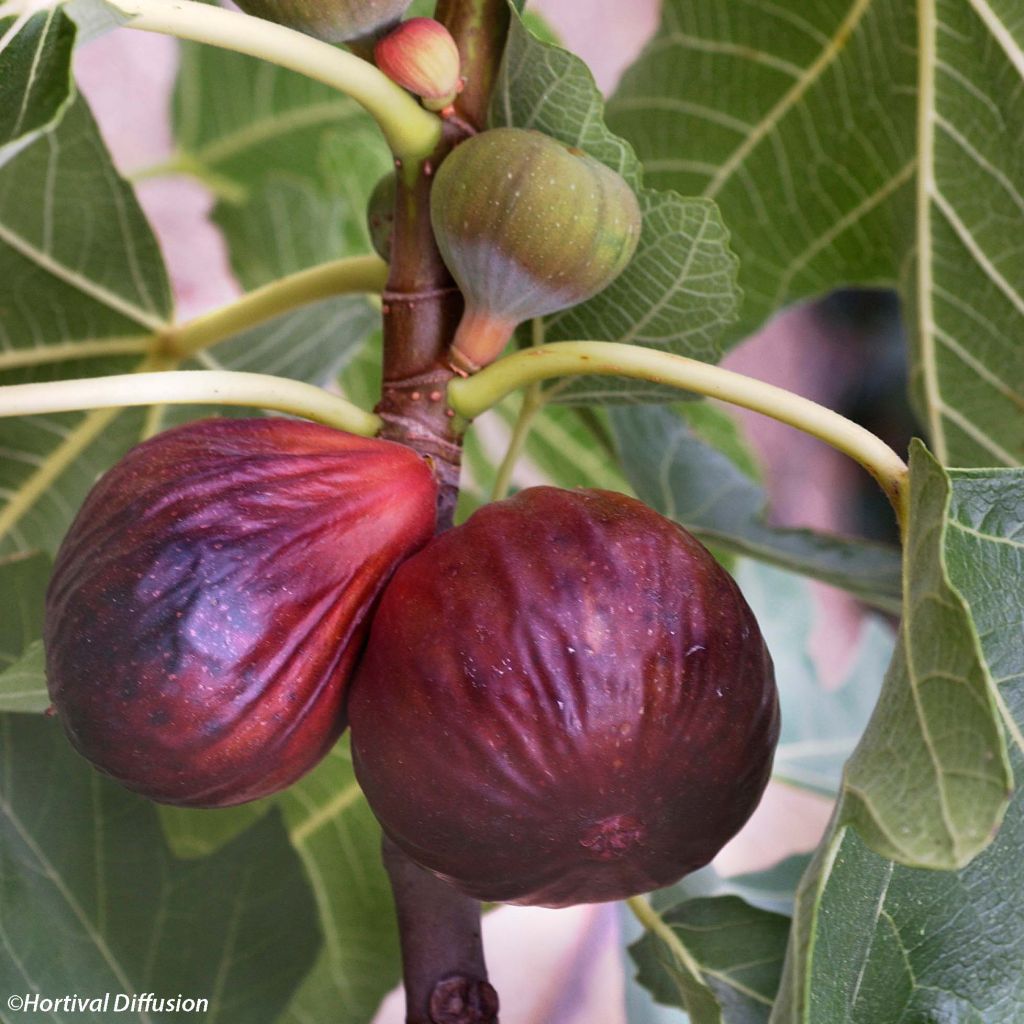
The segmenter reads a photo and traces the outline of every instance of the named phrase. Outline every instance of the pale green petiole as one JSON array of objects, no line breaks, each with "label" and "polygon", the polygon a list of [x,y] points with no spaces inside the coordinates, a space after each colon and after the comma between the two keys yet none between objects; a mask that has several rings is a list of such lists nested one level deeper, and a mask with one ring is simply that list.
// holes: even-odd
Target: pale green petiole
[{"label": "pale green petiole", "polygon": [[420,161],[434,150],[441,138],[442,122],[372,64],[352,54],[289,28],[259,18],[190,0],[104,0],[110,7],[124,16],[128,27],[218,46],[265,60],[322,82],[352,97],[377,121],[395,155],[404,161]]},{"label": "pale green petiole", "polygon": [[374,436],[380,428],[380,418],[312,384],[262,374],[226,371],[161,371],[8,386],[0,388],[0,417],[7,417],[95,409],[163,404],[213,404],[252,407],[291,414],[364,436]]},{"label": "pale green petiole", "polygon": [[639,346],[593,341],[551,343],[504,357],[471,377],[452,380],[448,390],[450,407],[465,419],[472,419],[494,405],[511,392],[532,383],[572,375],[619,376],[646,380],[719,399],[769,416],[819,438],[858,461],[877,481],[893,505],[902,530],[906,527],[909,497],[908,468],[901,458],[877,436],[835,412],[784,389],[703,362]]},{"label": "pale green petiole", "polygon": [[378,294],[385,288],[388,272],[388,265],[375,254],[336,260],[293,273],[247,293],[234,302],[167,330],[162,341],[165,353],[181,358],[191,355],[218,342],[282,314],[311,303],[346,294]]}]

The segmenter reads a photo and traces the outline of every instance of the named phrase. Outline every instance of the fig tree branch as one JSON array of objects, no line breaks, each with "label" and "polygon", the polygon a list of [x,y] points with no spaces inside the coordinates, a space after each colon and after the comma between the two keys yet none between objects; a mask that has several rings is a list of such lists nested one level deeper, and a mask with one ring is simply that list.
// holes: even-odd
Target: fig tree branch
[{"label": "fig tree branch", "polygon": [[856,460],[877,480],[893,506],[902,531],[906,527],[909,503],[908,468],[901,458],[876,435],[835,412],[784,389],[703,362],[638,346],[603,341],[555,342],[507,356],[472,376],[449,383],[449,402],[456,413],[470,420],[494,405],[512,391],[535,382],[573,375],[618,376],[651,381],[725,401],[769,416],[816,437]]},{"label": "fig tree branch", "polygon": [[107,4],[126,18],[127,27],[164,34],[221,47],[262,59],[313,78],[350,96],[376,120],[395,155],[405,161],[417,161],[434,151],[441,136],[441,121],[370,63],[348,52],[289,28],[246,14],[189,0],[106,0]]},{"label": "fig tree branch", "polygon": [[214,404],[261,408],[295,415],[364,436],[374,436],[380,427],[380,418],[312,384],[262,374],[225,371],[192,371],[153,372],[7,386],[0,389],[0,417],[160,404]]}]

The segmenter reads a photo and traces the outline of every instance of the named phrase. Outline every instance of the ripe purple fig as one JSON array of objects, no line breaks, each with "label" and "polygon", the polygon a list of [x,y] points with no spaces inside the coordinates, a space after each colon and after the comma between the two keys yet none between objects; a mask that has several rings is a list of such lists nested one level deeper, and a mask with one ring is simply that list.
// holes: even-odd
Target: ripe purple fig
[{"label": "ripe purple fig", "polygon": [[580,150],[569,147],[537,131],[503,128],[484,132],[463,142],[441,163],[431,193],[432,224],[443,259],[464,294],[467,308],[452,345],[453,362],[471,372],[498,357],[519,323],[582,303],[608,286],[627,266],[638,244],[642,217],[636,197],[623,177]]},{"label": "ripe purple fig", "polygon": [[446,27],[432,18],[419,17],[404,21],[377,42],[374,53],[377,66],[394,81],[420,98],[427,109],[441,112],[453,102],[461,87],[461,59],[456,42]]},{"label": "ripe purple fig", "polygon": [[410,5],[411,0],[239,0],[238,6],[247,13],[300,31],[330,43],[342,43],[378,34],[398,22]]},{"label": "ripe purple fig", "polygon": [[667,885],[710,861],[753,812],[767,783],[779,730],[778,702],[771,661],[752,613],[731,578],[693,536],[634,499],[615,493],[537,487],[477,511],[465,524],[441,535],[398,569],[379,606],[348,702],[357,777],[384,830],[414,861],[480,900],[556,906],[619,899]]},{"label": "ripe purple fig", "polygon": [[101,771],[155,801],[198,807],[226,806],[259,798],[293,783],[326,753],[346,724],[343,708],[353,664],[362,646],[372,606],[398,563],[429,540],[434,528],[436,487],[428,465],[411,450],[391,442],[367,439],[315,424],[281,419],[205,420],[168,431],[134,448],[99,480],[84,502],[58,553],[46,603],[45,646],[50,698],[73,745]]}]

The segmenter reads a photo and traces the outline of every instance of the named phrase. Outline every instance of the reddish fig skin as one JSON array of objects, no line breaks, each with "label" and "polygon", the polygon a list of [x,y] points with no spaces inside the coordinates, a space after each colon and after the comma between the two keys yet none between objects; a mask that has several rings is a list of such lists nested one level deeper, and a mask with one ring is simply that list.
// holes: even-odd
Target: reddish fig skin
[{"label": "reddish fig skin", "polygon": [[59,552],[47,597],[45,641],[50,698],[73,745],[101,771],[153,800],[192,807],[226,806],[256,799],[286,787],[315,765],[347,724],[342,705],[375,601],[399,562],[426,543],[434,530],[436,486],[426,463],[408,448],[385,441],[367,439],[315,424],[278,419],[205,420],[169,431],[136,447],[98,481],[81,508]]},{"label": "reddish fig skin", "polygon": [[349,706],[356,774],[385,831],[412,859],[479,900],[555,906],[620,899],[667,885],[710,861],[752,814],[768,781],[780,725],[772,665],[754,617],[731,578],[694,537],[634,499],[604,491],[568,491],[541,486],[483,508],[402,565],[384,594],[351,692]]}]

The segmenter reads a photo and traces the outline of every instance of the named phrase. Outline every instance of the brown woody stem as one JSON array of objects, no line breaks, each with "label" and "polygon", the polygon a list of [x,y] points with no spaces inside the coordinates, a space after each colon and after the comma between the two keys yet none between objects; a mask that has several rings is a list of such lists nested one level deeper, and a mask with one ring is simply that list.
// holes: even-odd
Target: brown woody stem
[{"label": "brown woody stem", "polygon": [[383,858],[395,896],[403,958],[403,975],[407,1005],[407,1024],[493,1024],[497,1021],[498,996],[488,981],[481,940],[479,904],[417,866],[385,836],[383,843]]},{"label": "brown woody stem", "polygon": [[[435,153],[422,162],[398,164],[396,205],[388,283],[382,297],[384,340],[382,398],[376,409],[383,423],[379,436],[409,445],[432,461],[439,485],[438,533],[452,526],[458,494],[462,446],[461,429],[447,401],[447,385],[457,372],[449,365],[448,352],[463,312],[463,299],[447,271],[434,240],[430,218],[430,188],[436,168],[460,138],[483,126],[508,24],[506,0],[440,0],[436,17],[450,29],[461,52],[467,84]],[[415,865],[385,838],[383,853],[394,893],[400,929],[408,1024],[497,1024],[498,996],[488,982],[481,941],[479,904]]]},{"label": "brown woody stem", "polygon": [[485,129],[490,101],[499,70],[510,23],[510,16],[507,0],[438,0],[435,17],[447,27],[457,42],[461,56],[465,87],[454,103],[456,115],[477,130]]}]

